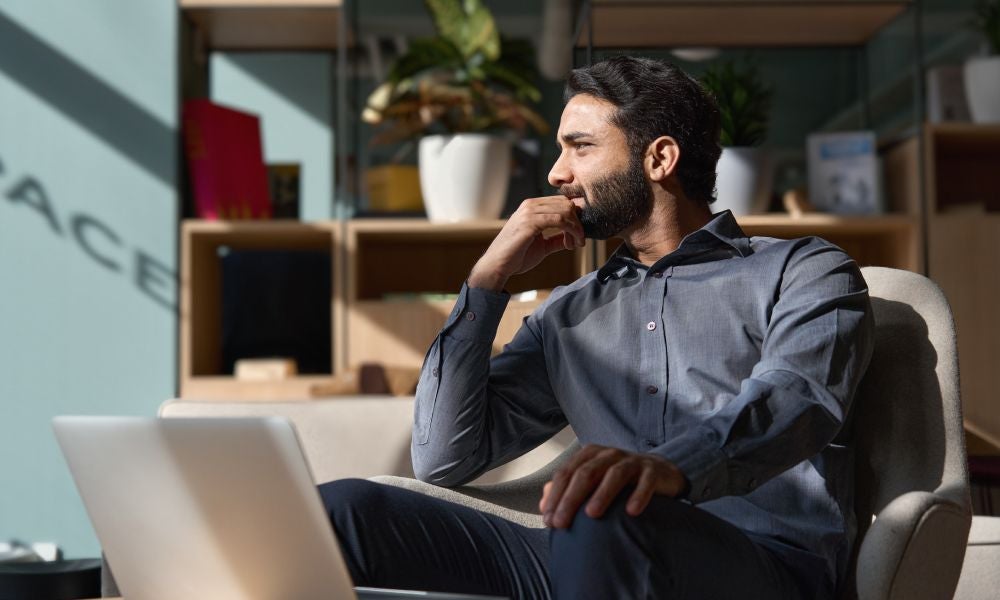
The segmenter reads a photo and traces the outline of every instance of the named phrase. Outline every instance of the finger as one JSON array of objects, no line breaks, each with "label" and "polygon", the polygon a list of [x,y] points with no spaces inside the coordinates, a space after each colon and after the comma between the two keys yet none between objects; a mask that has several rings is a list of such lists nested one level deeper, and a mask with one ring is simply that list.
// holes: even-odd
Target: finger
[{"label": "finger", "polygon": [[[563,216],[564,222],[549,228],[562,232],[570,233],[575,239],[578,246],[582,246],[585,242],[585,236],[578,215],[578,207],[566,198],[560,196],[553,199],[548,198],[527,200],[522,209],[527,217],[537,217],[543,215],[557,214]],[[553,234],[549,231],[542,231],[547,238]]]},{"label": "finger", "polygon": [[552,518],[553,527],[560,528],[566,528],[570,526],[577,511],[603,479],[604,473],[616,460],[610,452],[597,456],[577,468],[574,473],[559,500]]},{"label": "finger", "polygon": [[608,469],[599,485],[588,501],[586,511],[591,518],[598,518],[602,516],[610,505],[619,495],[625,486],[635,482],[641,471],[640,465],[634,461],[623,461],[615,464]]},{"label": "finger", "polygon": [[552,486],[551,481],[546,483],[543,487],[542,496],[539,502],[539,510],[542,514],[545,512],[546,500]]},{"label": "finger", "polygon": [[543,517],[547,512],[551,516],[557,506],[563,492],[576,468],[581,464],[587,461],[604,448],[599,446],[587,445],[575,453],[553,474],[553,478],[549,483],[549,491],[544,500],[545,504],[542,508]]},{"label": "finger", "polygon": [[656,479],[653,468],[645,468],[640,473],[636,487],[630,497],[626,506],[626,512],[632,516],[639,516],[646,508],[654,495],[656,483]]}]

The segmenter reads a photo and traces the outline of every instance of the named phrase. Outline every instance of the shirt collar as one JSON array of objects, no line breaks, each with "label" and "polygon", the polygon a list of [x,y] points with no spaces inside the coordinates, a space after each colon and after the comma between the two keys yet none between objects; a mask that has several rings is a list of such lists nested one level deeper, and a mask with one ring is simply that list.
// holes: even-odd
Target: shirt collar
[{"label": "shirt collar", "polygon": [[[667,262],[677,264],[696,254],[700,254],[708,250],[717,249],[723,244],[732,248],[742,257],[752,254],[750,241],[729,210],[714,214],[709,222],[701,228],[685,236],[676,250],[658,260],[656,264]],[[622,243],[618,248],[598,271],[597,276],[600,282],[604,283],[612,278],[619,279],[632,272],[637,267],[643,267],[632,255],[626,244]]]}]

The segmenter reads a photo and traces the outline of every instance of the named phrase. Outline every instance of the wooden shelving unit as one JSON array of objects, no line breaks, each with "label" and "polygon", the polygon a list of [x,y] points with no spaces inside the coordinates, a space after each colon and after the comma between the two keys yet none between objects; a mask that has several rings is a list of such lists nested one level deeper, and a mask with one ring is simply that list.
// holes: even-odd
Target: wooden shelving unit
[{"label": "wooden shelving unit", "polygon": [[[341,223],[185,221],[182,228],[181,317],[181,396],[187,398],[286,399],[311,397],[311,387],[326,382],[342,370],[373,361],[391,367],[420,367],[427,350],[453,308],[454,299],[472,267],[503,226],[503,220],[444,225],[410,219],[362,219]],[[329,252],[334,270],[330,303],[332,360],[328,374],[303,375],[282,381],[258,382],[239,381],[224,371],[221,362],[221,309],[222,277],[220,250],[317,250]],[[907,217],[849,218],[821,215],[793,218],[782,215],[760,215],[739,219],[748,234],[790,238],[813,234],[827,237],[857,257],[861,263],[913,268],[917,259],[915,221]],[[579,250],[553,254],[531,272],[512,278],[507,287],[513,294],[541,289],[540,298],[510,301],[493,346],[496,353],[513,337],[523,321],[543,300],[545,291],[571,282],[595,268],[590,244]],[[597,243],[597,255],[605,257],[615,244]]]},{"label": "wooden shelving unit", "polygon": [[749,0],[592,0],[591,18],[592,34],[585,25],[575,43],[584,48],[592,38],[594,48],[647,48],[697,46],[730,47],[816,46],[845,46],[862,44],[883,27],[904,12],[912,2],[908,0],[851,0],[836,2],[825,0],[771,0],[764,2]]},{"label": "wooden shelving unit", "polygon": [[1000,125],[942,124],[924,126],[924,172],[927,208],[928,275],[943,288],[953,310],[958,336],[961,387],[967,428],[995,446],[1000,446],[1000,372],[997,362],[1000,352],[1000,301],[1000,247],[996,244],[1000,236]]},{"label": "wooden shelving unit", "polygon": [[339,21],[342,17],[342,0],[177,0],[183,13],[195,23],[207,46],[214,49],[229,50],[337,50]]},{"label": "wooden shelving unit", "polygon": [[[429,299],[428,293],[457,293],[472,266],[502,227],[502,221],[441,225],[410,219],[372,219],[335,223],[185,223],[182,233],[181,396],[224,398],[304,398],[323,375],[264,384],[239,382],[220,370],[218,354],[219,284],[217,248],[222,245],[284,249],[291,247],[327,248],[338,271],[334,276],[335,290],[331,299],[331,375],[373,360],[389,366],[419,366],[429,345],[453,307],[453,299]],[[768,0],[592,0],[591,32],[584,26],[577,44],[623,48],[697,46],[804,46],[861,44],[911,6],[911,0]],[[343,13],[341,0],[178,0],[181,11],[195,23],[207,48],[229,50],[335,50],[351,43],[336,36]],[[739,219],[747,234],[780,237],[819,235],[837,243],[861,263],[922,271],[919,188],[905,189],[914,179],[907,156],[890,193],[902,197],[889,208],[895,214],[866,218],[813,215],[795,219],[785,215],[761,215]],[[578,251],[555,254],[534,270],[509,282],[511,292],[551,288],[568,282],[597,267],[589,257],[605,257],[610,245],[598,244]],[[493,350],[498,351],[540,301],[510,302]]]},{"label": "wooden shelving unit", "polygon": [[921,136],[914,136],[890,151],[886,157],[887,179],[895,181],[896,203],[903,202],[908,196],[917,208],[921,184],[925,190],[927,275],[942,287],[952,308],[958,335],[961,387],[967,429],[996,446],[1000,446],[1000,371],[996,363],[1000,350],[1000,315],[996,298],[1000,293],[1000,251],[996,244],[1000,232],[1000,125],[978,125],[966,123],[924,124]]}]

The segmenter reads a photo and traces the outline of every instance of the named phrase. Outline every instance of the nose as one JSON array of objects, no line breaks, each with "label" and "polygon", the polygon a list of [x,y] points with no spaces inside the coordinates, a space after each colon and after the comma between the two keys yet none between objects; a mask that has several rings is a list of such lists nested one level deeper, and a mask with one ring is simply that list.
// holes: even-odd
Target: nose
[{"label": "nose", "polygon": [[571,170],[565,158],[565,153],[561,153],[548,174],[548,183],[553,187],[558,188],[563,185],[571,183],[573,179]]}]

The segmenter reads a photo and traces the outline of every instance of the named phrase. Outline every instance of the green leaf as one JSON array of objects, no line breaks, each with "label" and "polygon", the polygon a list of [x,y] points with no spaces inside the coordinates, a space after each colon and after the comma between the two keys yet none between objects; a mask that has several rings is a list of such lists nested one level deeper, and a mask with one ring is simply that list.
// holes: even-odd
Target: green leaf
[{"label": "green leaf", "polygon": [[500,55],[500,38],[491,13],[479,0],[425,0],[426,4],[431,12],[439,35],[452,42],[466,59],[480,52],[490,60],[496,60]]},{"label": "green leaf", "polygon": [[434,38],[416,40],[411,43],[409,50],[395,61],[388,74],[388,81],[397,82],[405,78],[412,77],[424,71],[433,69],[461,67],[464,63],[460,51],[449,41],[443,38]]},{"label": "green leaf", "polygon": [[773,90],[761,78],[757,68],[751,64],[739,67],[731,60],[710,66],[701,78],[702,85],[715,97],[719,107],[722,132],[720,140],[724,146],[757,146],[765,140]]},{"label": "green leaf", "polygon": [[529,100],[538,103],[541,99],[541,93],[539,89],[518,72],[499,63],[487,63],[483,65],[482,70],[486,76],[504,85],[513,91],[520,98]]}]

